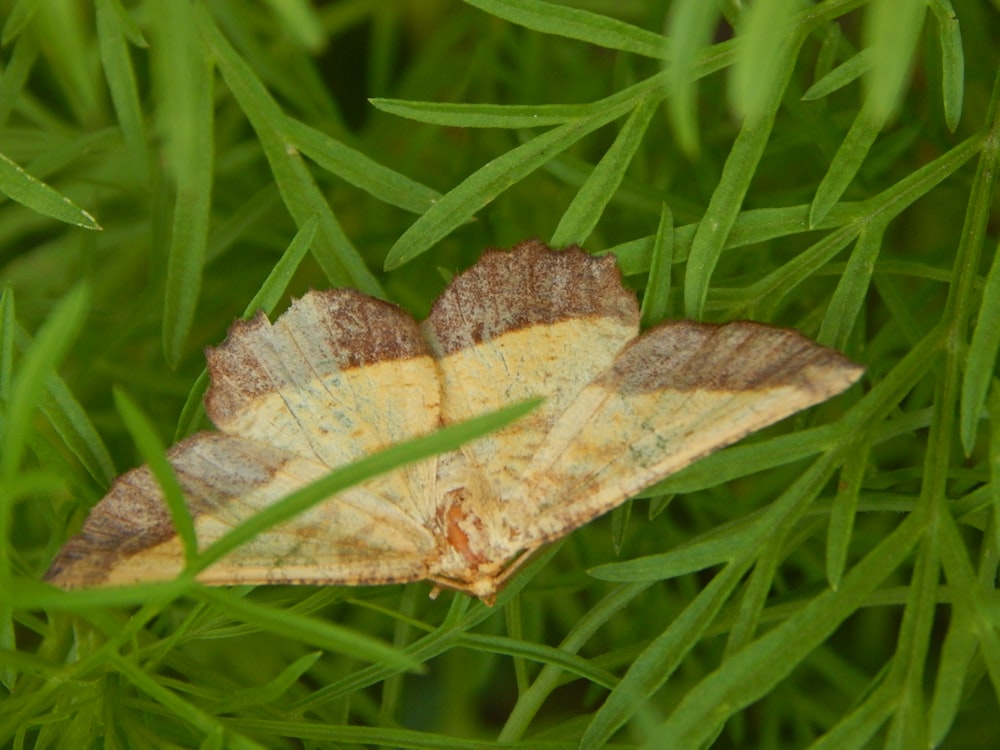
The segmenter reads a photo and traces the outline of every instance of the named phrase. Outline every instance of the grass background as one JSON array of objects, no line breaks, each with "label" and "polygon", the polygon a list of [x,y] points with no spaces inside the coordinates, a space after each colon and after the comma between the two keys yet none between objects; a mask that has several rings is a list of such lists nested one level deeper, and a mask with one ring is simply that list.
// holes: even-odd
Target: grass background
[{"label": "grass background", "polygon": [[[3,0],[0,61],[0,395],[0,746],[20,748],[575,747],[989,747],[999,743],[1000,646],[995,582],[1000,536],[1000,397],[994,377],[1000,330],[1000,263],[996,263],[1000,6],[981,0],[720,3],[623,1],[375,0],[236,2]],[[424,315],[449,274],[474,262],[484,246],[508,246],[528,236],[617,254],[628,282],[642,292],[645,323],[680,314],[714,321],[744,317],[796,327],[868,366],[863,386],[690,468],[550,549],[512,582],[494,609],[449,592],[429,601],[427,584],[368,589],[316,588],[203,589],[189,582],[67,595],[38,583],[52,556],[117,474],[202,425],[203,347],[221,341],[232,318],[262,307],[277,312],[307,288],[351,284]],[[372,463],[444,447],[454,434],[405,447]]]}]

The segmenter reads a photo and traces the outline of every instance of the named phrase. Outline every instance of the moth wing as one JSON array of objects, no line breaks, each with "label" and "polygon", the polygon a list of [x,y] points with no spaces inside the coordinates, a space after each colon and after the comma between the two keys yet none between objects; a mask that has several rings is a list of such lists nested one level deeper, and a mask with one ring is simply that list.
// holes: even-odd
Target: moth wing
[{"label": "moth wing", "polygon": [[788,416],[840,393],[860,378],[864,369],[832,350],[814,343],[796,332],[750,322],[715,325],[678,320],[650,330],[623,350],[609,369],[585,387],[555,423],[524,475],[524,491],[511,500],[510,514],[523,520],[524,546],[554,539],[621,504],[628,497],[711,453]]},{"label": "moth wing", "polygon": [[[220,432],[199,434],[179,444],[168,453],[195,516],[202,547],[256,511],[330,471],[397,442],[431,432],[440,425],[440,388],[436,366],[413,318],[395,306],[349,289],[310,293],[298,300],[272,325],[262,313],[249,322],[235,322],[225,343],[207,352],[211,381],[205,408]],[[417,565],[418,553],[429,554],[427,525],[433,514],[434,460],[407,465],[349,492],[336,495],[294,521],[252,541],[204,574],[215,583],[292,580],[400,579],[402,563]],[[129,561],[120,574],[131,581],[170,578],[182,565],[181,549],[154,478],[145,467],[121,477],[106,498],[94,508],[81,536],[70,541],[48,576],[53,582],[71,584],[101,578],[101,566]],[[386,559],[386,572],[370,561],[377,557]],[[360,573],[350,560],[369,561]],[[310,560],[323,561],[326,567],[312,567]]]},{"label": "moth wing", "polygon": [[[435,547],[429,531],[402,511],[389,496],[394,478],[391,473],[347,491],[251,539],[202,572],[198,579],[214,584],[312,583],[321,584],[383,583],[424,578],[426,560]],[[93,508],[82,530],[64,546],[46,574],[47,581],[66,588],[128,584],[172,579],[183,569],[184,553],[155,478],[145,466],[118,477],[108,495]],[[201,549],[216,541],[248,517],[329,472],[326,465],[260,442],[218,433],[203,432],[173,446],[167,454],[185,496]]]},{"label": "moth wing", "polygon": [[[236,322],[224,344],[207,352],[212,383],[205,400],[207,413],[221,432],[264,442],[335,469],[399,442],[431,432],[440,426],[441,387],[437,367],[413,317],[396,306],[347,288],[320,292],[314,290],[295,302],[272,326],[262,313],[249,322]],[[389,499],[415,520],[426,522],[433,517],[434,463],[422,462],[393,473]]]},{"label": "moth wing", "polygon": [[[445,423],[456,422],[530,397],[545,396],[545,402],[529,416],[463,447],[462,455],[441,463],[442,473],[455,476],[439,476],[439,489],[474,481],[489,484],[491,498],[505,499],[522,489],[524,471],[560,415],[590,381],[610,366],[623,345],[638,334],[639,313],[634,295],[623,288],[614,257],[595,258],[576,248],[555,252],[539,241],[527,241],[508,251],[486,251],[478,263],[456,277],[436,301],[421,329],[438,363],[442,386],[442,418]],[[467,477],[471,470],[478,478]]]}]

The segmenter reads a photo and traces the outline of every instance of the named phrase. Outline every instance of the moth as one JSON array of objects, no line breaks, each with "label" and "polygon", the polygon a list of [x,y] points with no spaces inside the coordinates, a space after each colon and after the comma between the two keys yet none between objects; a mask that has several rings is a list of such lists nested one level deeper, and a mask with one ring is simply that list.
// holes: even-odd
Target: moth
[{"label": "moth", "polygon": [[[453,278],[422,325],[397,306],[350,289],[312,291],[296,301],[272,325],[264,314],[233,324],[223,345],[206,351],[211,380],[204,407],[218,431],[197,433],[172,447],[167,455],[186,498],[202,549],[252,514],[335,469],[383,448],[529,397],[545,397],[536,411],[451,453],[401,467],[329,498],[289,521],[267,530],[205,569],[197,577],[206,584],[386,584],[425,580],[491,602],[520,563],[535,550],[612,509],[637,492],[736,440],[847,389],[861,377],[864,368],[793,331],[745,321],[718,325],[685,320],[662,323],[640,335],[637,297],[624,287],[613,256],[591,257],[576,246],[558,252],[533,239],[506,251],[488,250],[475,265]],[[53,561],[45,579],[64,588],[118,585],[170,579],[183,569],[183,551],[157,482],[146,466],[121,475]]]}]

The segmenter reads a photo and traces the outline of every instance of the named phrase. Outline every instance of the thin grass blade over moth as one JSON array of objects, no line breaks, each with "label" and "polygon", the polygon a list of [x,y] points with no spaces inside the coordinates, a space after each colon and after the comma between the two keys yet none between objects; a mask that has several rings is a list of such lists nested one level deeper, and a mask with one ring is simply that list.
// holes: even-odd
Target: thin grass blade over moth
[{"label": "thin grass blade over moth", "polygon": [[[524,418],[450,453],[399,468],[339,494],[252,539],[201,572],[198,579],[215,585],[285,583],[360,585],[428,580],[491,601],[527,554],[624,502],[631,495],[735,440],[848,389],[864,368],[790,330],[743,321],[720,325],[683,321],[667,322],[640,335],[636,297],[624,288],[613,257],[595,258],[575,247],[556,253],[538,241],[526,241],[509,251],[487,251],[476,265],[455,277],[421,325],[396,306],[349,289],[309,292],[272,324],[263,314],[233,325],[224,344],[207,352],[211,383],[204,403],[217,431],[198,433],[172,447],[168,455],[191,511],[200,548],[205,548],[247,517],[322,476],[380,449],[524,399],[542,396],[545,403]],[[123,474],[91,512],[80,534],[68,540],[45,576],[62,587],[117,585],[173,578],[183,567],[184,554],[156,481],[146,466]]]}]

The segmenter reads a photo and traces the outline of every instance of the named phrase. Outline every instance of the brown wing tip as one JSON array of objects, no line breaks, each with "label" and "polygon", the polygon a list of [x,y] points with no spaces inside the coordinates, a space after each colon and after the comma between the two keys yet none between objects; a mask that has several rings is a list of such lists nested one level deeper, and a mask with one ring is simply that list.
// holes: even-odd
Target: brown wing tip
[{"label": "brown wing tip", "polygon": [[797,331],[749,321],[737,321],[721,324],[683,320],[666,322],[648,331],[626,347],[607,376],[627,391],[646,391],[664,389],[679,391],[705,390],[738,392],[790,386],[812,393],[818,402],[844,391],[861,378],[866,369],[833,349],[817,344]]},{"label": "brown wing tip", "polygon": [[262,311],[249,320],[238,320],[232,324],[224,343],[205,350],[211,383],[205,397],[206,412],[217,426],[225,425],[249,403],[279,389],[266,364],[271,348],[299,340],[323,341],[336,369],[345,370],[363,367],[378,362],[426,355],[426,346],[412,317],[398,306],[348,287],[310,292],[292,302],[291,306],[272,323]]},{"label": "brown wing tip", "polygon": [[44,576],[46,582],[67,589],[99,586],[106,583],[116,566],[131,557],[172,538],[176,533],[168,512],[160,499],[160,493],[146,467],[129,471],[117,479],[106,497],[92,509],[81,531],[66,542],[54,559]]},{"label": "brown wing tip", "polygon": [[614,318],[628,325],[638,325],[638,306],[635,295],[624,286],[614,256],[594,257],[575,245],[560,251],[554,250],[538,239],[528,239],[507,250],[492,248],[486,250],[475,264],[457,275],[434,303],[424,327],[438,354],[446,354],[490,340],[512,330],[577,318]]}]

